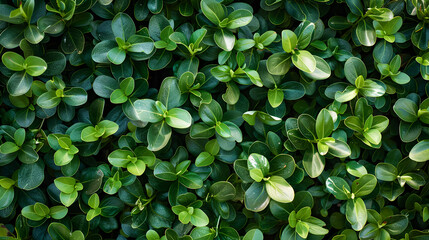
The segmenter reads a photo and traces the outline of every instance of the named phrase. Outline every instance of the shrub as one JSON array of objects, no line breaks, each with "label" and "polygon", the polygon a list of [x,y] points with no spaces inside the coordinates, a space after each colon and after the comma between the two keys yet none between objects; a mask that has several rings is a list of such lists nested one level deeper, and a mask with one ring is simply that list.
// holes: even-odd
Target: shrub
[{"label": "shrub", "polygon": [[337,240],[372,239],[428,239],[429,199],[428,169],[429,151],[429,84],[429,34],[427,2],[423,0],[336,0],[268,0],[235,2],[231,0],[50,0],[0,0],[1,84],[0,167],[0,239],[85,239],[192,240],[333,239]]}]

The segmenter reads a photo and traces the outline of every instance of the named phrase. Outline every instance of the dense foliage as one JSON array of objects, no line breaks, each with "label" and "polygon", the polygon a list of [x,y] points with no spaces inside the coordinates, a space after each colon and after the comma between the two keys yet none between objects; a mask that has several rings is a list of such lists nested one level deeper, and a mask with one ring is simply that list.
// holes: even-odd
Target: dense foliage
[{"label": "dense foliage", "polygon": [[229,0],[0,0],[1,85],[0,136],[0,239],[81,240],[85,239],[192,240],[332,239],[339,240],[375,239],[429,239],[429,174],[428,170],[429,148],[429,0],[244,0],[240,2]]}]

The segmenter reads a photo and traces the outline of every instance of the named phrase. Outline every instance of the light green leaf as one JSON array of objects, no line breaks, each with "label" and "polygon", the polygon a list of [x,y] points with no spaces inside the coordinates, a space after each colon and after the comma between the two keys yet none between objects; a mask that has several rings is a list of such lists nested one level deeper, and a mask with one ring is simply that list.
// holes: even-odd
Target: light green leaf
[{"label": "light green leaf", "polygon": [[326,187],[328,191],[329,192],[334,195],[336,199],[342,200],[346,200],[349,198],[349,194],[351,191],[350,187],[346,181],[342,178],[334,176],[330,176],[326,181]]},{"label": "light green leaf", "polygon": [[222,50],[227,51],[233,51],[231,50],[235,47],[234,46],[236,39],[234,35],[230,30],[226,29],[217,29],[214,35],[214,40],[217,46],[221,48]]},{"label": "light green leaf", "polygon": [[411,150],[409,156],[413,161],[420,162],[425,162],[429,160],[429,141],[425,140],[416,144]]},{"label": "light green leaf", "polygon": [[309,52],[305,50],[297,50],[292,56],[292,61],[295,66],[299,69],[305,72],[311,73],[315,71],[316,69],[316,60],[313,55]]},{"label": "light green leaf", "polygon": [[252,13],[248,10],[244,9],[238,9],[229,14],[228,17],[228,23],[226,27],[230,29],[234,29],[245,26],[250,23],[253,17]]},{"label": "light green leaf", "polygon": [[24,66],[26,73],[32,76],[39,76],[45,72],[47,68],[47,64],[42,58],[34,56],[30,56],[26,58],[24,62]]},{"label": "light green leaf", "polygon": [[192,123],[192,117],[189,112],[183,109],[177,108],[173,108],[168,111],[165,120],[168,125],[174,128],[182,129],[190,127]]},{"label": "light green leaf", "polygon": [[271,176],[267,182],[266,180],[266,188],[267,192],[271,199],[283,203],[288,203],[293,201],[295,194],[294,190],[290,184],[283,178],[279,176]]},{"label": "light green leaf", "polygon": [[289,30],[283,30],[282,33],[282,45],[283,49],[286,53],[290,53],[295,50],[298,40],[296,35],[293,31]]},{"label": "light green leaf", "polygon": [[20,71],[24,70],[24,58],[20,55],[14,52],[5,52],[2,56],[2,61],[5,66],[9,69],[13,71]]},{"label": "light green leaf", "polygon": [[360,198],[356,198],[354,199],[350,199],[347,201],[346,208],[346,217],[348,221],[352,226],[352,228],[356,231],[360,231],[364,227],[367,220],[367,210],[364,201]]}]

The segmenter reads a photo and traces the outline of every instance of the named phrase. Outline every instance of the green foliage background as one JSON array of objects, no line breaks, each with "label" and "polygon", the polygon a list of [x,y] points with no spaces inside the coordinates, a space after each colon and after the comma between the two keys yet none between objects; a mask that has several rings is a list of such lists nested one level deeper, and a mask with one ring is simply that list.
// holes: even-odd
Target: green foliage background
[{"label": "green foliage background", "polygon": [[225,0],[0,0],[1,89],[0,128],[0,239],[71,239],[205,240],[320,239],[350,240],[365,239],[429,239],[429,185],[428,181],[429,137],[429,50],[429,0],[245,0],[241,1]]}]

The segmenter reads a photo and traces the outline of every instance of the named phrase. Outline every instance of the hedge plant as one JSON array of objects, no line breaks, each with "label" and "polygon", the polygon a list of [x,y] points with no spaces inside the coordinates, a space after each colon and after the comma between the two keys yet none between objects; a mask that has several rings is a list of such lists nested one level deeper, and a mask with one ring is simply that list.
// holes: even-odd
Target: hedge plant
[{"label": "hedge plant", "polygon": [[215,0],[0,0],[0,94],[0,239],[72,240],[125,239],[152,240],[258,240],[266,239],[407,240],[429,239],[429,175],[427,162],[429,158],[429,1],[422,0]]}]

